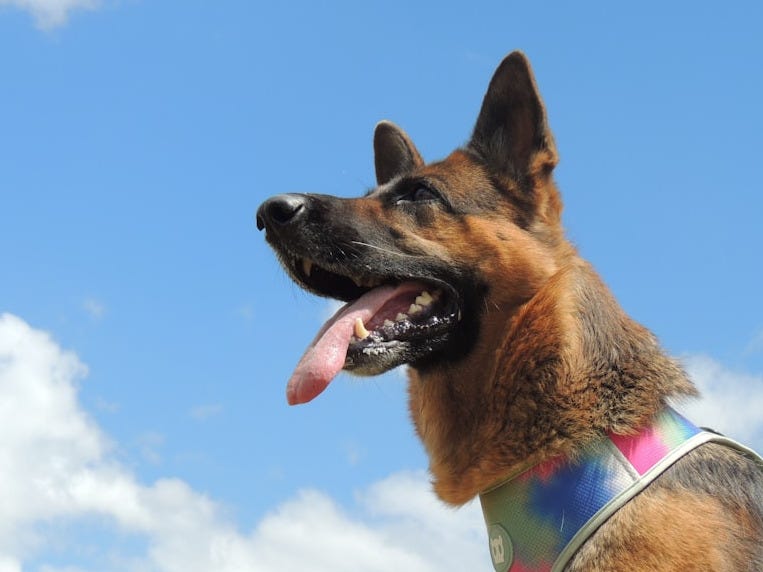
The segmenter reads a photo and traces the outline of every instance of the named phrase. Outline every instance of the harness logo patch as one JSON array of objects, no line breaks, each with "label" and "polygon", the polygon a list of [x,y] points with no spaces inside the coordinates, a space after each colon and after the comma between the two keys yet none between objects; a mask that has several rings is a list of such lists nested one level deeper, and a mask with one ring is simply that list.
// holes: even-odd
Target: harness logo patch
[{"label": "harness logo patch", "polygon": [[512,564],[513,558],[513,548],[511,540],[508,534],[504,528],[497,524],[491,524],[488,530],[490,552],[493,565],[496,572],[507,572]]}]

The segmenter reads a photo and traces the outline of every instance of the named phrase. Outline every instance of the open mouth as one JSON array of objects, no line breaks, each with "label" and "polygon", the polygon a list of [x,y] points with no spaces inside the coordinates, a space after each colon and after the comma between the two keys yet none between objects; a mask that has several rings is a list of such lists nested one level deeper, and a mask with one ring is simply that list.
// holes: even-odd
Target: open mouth
[{"label": "open mouth", "polygon": [[432,338],[446,330],[450,325],[460,319],[460,315],[455,289],[440,280],[374,275],[369,273],[350,276],[326,269],[308,258],[295,257],[290,265],[294,278],[306,288],[320,295],[348,302],[348,307],[372,290],[382,286],[394,286],[394,294],[386,298],[381,308],[366,321],[357,316],[354,322],[346,369],[351,369],[358,360],[352,355],[359,351],[369,356],[380,350],[374,346],[420,338]]},{"label": "open mouth", "polygon": [[384,275],[374,274],[368,269],[360,273],[349,272],[340,264],[323,265],[305,257],[281,256],[293,279],[305,288],[319,295],[342,300],[347,302],[322,328],[298,365],[289,383],[287,394],[290,404],[308,401],[321,392],[341,369],[364,375],[376,375],[404,363],[412,363],[443,347],[461,317],[458,294],[454,287],[441,280],[430,277]]}]

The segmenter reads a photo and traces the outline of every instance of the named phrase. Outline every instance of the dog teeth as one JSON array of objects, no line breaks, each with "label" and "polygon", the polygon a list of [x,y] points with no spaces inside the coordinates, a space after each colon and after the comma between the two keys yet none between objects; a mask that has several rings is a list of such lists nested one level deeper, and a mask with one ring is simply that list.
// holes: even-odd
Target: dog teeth
[{"label": "dog teeth", "polygon": [[385,319],[383,324],[385,327],[389,327],[394,326],[394,322],[388,319]]},{"label": "dog teeth", "polygon": [[395,321],[399,322],[404,321],[408,319],[408,315],[402,313],[398,313],[395,319]]},{"label": "dog teeth", "polygon": [[357,338],[361,340],[369,336],[369,333],[364,324],[361,318],[357,318],[354,324],[354,333]]},{"label": "dog teeth", "polygon": [[305,276],[310,277],[312,272],[313,264],[314,264],[312,260],[305,258],[303,258],[301,263],[302,265],[302,270],[305,275]]},{"label": "dog teeth", "polygon": [[415,305],[423,307],[429,306],[434,300],[432,296],[426,291],[422,291],[420,295],[416,297],[415,301]]},{"label": "dog teeth", "polygon": [[408,313],[410,315],[414,315],[419,313],[434,302],[435,298],[427,291],[422,291],[415,299],[414,303],[409,306]]}]

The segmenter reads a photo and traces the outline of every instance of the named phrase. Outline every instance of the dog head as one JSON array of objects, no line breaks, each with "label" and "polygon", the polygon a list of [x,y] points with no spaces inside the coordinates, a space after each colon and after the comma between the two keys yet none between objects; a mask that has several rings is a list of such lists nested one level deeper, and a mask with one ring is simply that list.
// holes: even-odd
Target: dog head
[{"label": "dog head", "polygon": [[421,372],[443,364],[463,362],[476,354],[489,330],[502,327],[502,323],[535,293],[556,269],[558,251],[565,246],[560,223],[561,203],[551,175],[558,158],[542,102],[526,56],[515,51],[501,63],[490,83],[470,142],[440,162],[426,164],[408,136],[391,122],[378,123],[374,136],[376,187],[360,198],[348,199],[312,194],[282,194],[266,200],[257,211],[257,223],[292,279],[312,293],[348,302],[321,330],[302,359],[287,387],[289,403],[307,402],[321,392],[341,369],[363,375],[376,375],[406,362]]}]

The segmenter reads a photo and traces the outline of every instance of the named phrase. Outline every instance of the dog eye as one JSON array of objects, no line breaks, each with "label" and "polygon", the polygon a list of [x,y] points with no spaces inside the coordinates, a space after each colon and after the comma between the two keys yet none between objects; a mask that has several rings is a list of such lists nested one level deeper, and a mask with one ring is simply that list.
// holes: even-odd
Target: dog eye
[{"label": "dog eye", "polygon": [[439,199],[439,195],[429,188],[423,185],[418,185],[411,190],[411,191],[400,197],[399,202],[405,201],[408,202],[421,202],[437,200]]},{"label": "dog eye", "polygon": [[430,189],[424,186],[419,186],[413,193],[412,200],[417,201],[421,201],[434,200],[438,198],[436,194]]}]

